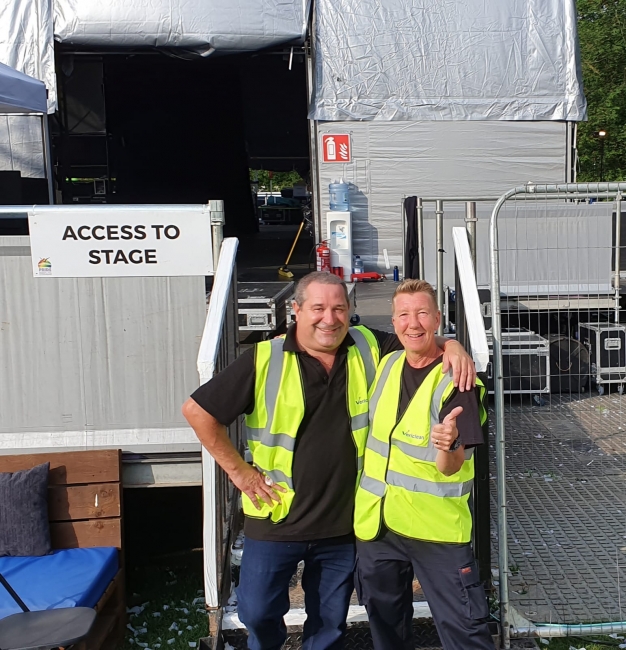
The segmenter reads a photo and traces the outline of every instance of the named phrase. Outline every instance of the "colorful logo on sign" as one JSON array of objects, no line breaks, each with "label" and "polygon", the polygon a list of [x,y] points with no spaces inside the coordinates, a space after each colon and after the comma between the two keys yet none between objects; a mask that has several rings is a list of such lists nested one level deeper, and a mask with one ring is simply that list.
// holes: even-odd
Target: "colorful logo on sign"
[{"label": "colorful logo on sign", "polygon": [[342,163],[351,162],[351,146],[349,134],[328,134],[322,136],[323,162],[328,163]]},{"label": "colorful logo on sign", "polygon": [[41,275],[52,275],[52,265],[49,258],[42,258],[38,263],[38,273],[41,277]]}]

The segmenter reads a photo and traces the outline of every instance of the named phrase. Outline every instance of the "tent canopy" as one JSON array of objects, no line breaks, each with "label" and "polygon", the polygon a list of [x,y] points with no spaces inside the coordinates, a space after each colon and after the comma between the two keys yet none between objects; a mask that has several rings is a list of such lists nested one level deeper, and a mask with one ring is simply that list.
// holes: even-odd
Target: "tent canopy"
[{"label": "tent canopy", "polygon": [[6,65],[0,63],[0,114],[15,113],[47,113],[47,96],[45,84]]}]

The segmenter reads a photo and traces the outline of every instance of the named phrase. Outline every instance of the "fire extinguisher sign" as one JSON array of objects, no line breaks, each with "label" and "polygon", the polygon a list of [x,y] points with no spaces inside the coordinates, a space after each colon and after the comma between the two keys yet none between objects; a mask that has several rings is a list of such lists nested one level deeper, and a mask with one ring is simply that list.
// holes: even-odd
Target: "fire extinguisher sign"
[{"label": "fire extinguisher sign", "polygon": [[323,163],[344,163],[351,162],[351,143],[349,134],[326,134],[322,136]]}]

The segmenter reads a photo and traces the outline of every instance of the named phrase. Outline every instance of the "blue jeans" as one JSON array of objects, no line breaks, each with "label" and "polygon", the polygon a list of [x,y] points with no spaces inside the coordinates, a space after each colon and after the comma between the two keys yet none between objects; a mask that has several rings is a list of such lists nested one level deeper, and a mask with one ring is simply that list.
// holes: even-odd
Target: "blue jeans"
[{"label": "blue jeans", "polygon": [[280,650],[288,634],[283,618],[290,608],[289,593],[289,583],[302,559],[305,563],[302,579],[307,617],[304,624],[302,650],[342,650],[348,607],[354,585],[353,574],[355,559],[355,546],[351,543],[332,544],[327,539],[316,542],[283,542],[261,541],[245,538],[239,585],[237,589],[239,618],[248,630],[248,649],[253,650]]}]

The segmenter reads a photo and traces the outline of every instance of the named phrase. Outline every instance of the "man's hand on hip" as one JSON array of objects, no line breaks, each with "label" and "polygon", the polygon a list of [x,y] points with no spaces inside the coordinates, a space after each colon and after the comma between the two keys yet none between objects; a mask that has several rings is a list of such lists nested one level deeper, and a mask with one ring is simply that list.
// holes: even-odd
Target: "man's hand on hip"
[{"label": "man's hand on hip", "polygon": [[261,500],[271,507],[277,502],[281,501],[279,494],[275,491],[286,492],[285,488],[274,483],[268,477],[263,475],[255,468],[246,463],[242,463],[237,469],[230,473],[229,477],[233,483],[240,491],[248,496],[257,510],[261,509],[259,502]]},{"label": "man's hand on hip", "polygon": [[246,463],[230,441],[226,427],[219,422],[201,407],[190,397],[183,406],[183,414],[194,430],[202,444],[216,461],[228,475],[234,485],[249,497],[256,508],[260,510],[259,500],[263,501],[272,508],[273,501],[280,502],[280,498],[276,491],[285,492],[284,488],[275,484],[253,467]]}]

